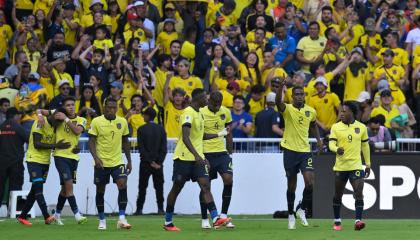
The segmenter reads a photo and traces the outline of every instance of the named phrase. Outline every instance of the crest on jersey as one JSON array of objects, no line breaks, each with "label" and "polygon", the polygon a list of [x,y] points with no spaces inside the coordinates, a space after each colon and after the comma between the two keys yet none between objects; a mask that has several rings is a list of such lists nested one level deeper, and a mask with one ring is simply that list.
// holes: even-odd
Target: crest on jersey
[{"label": "crest on jersey", "polygon": [[364,74],[365,74],[365,69],[361,69],[361,73]]},{"label": "crest on jersey", "polygon": [[391,71],[394,73],[392,74],[397,74],[397,71],[395,70]]},{"label": "crest on jersey", "polygon": [[324,46],[324,42],[320,42],[320,46]]},{"label": "crest on jersey", "polygon": [[122,125],[121,127],[121,123],[117,123],[116,125],[117,129],[121,129]]},{"label": "crest on jersey", "polygon": [[376,44],[380,44],[380,40],[378,38],[376,41]]},{"label": "crest on jersey", "polygon": [[305,111],[305,113],[306,117],[310,117],[310,111]]},{"label": "crest on jersey", "polygon": [[220,116],[221,120],[225,120],[226,117],[225,114],[221,114]]},{"label": "crest on jersey", "polygon": [[360,133],[360,128],[355,128],[355,133],[358,134]]},{"label": "crest on jersey", "polygon": [[188,82],[188,85],[191,86],[193,85],[193,82],[189,81],[191,82]]},{"label": "crest on jersey", "polygon": [[325,104],[328,103],[328,99],[325,98],[324,101]]}]

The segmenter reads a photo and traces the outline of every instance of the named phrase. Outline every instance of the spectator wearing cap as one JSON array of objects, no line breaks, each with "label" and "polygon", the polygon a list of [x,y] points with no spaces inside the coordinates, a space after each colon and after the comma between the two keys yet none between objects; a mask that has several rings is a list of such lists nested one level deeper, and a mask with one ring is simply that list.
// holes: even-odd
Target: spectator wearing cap
[{"label": "spectator wearing cap", "polygon": [[84,29],[93,25],[95,21],[94,22],[94,17],[95,13],[99,13],[102,15],[103,21],[102,23],[108,27],[108,28],[110,32],[112,28],[112,24],[111,19],[109,15],[105,14],[105,9],[107,9],[106,1],[104,0],[91,0],[89,4],[89,0],[83,0],[84,15],[82,16],[80,20],[81,32],[84,32]]},{"label": "spectator wearing cap", "polygon": [[136,205],[137,206],[135,214],[138,215],[142,214],[143,207],[145,200],[147,187],[151,175],[153,178],[153,182],[156,193],[157,209],[158,214],[164,214],[163,203],[164,203],[163,188],[164,179],[163,170],[163,164],[167,151],[167,136],[164,129],[161,125],[155,123],[153,120],[156,116],[156,111],[149,107],[142,114],[146,124],[142,126],[137,130],[137,136],[138,148],[140,153],[139,182],[139,190]]},{"label": "spectator wearing cap", "polygon": [[4,98],[0,98],[0,126],[6,119],[6,114],[7,110],[11,107],[9,99],[2,97]]},{"label": "spectator wearing cap", "polygon": [[[398,47],[399,35],[398,33],[394,32],[388,32],[385,36],[384,38],[388,47],[384,47],[380,49],[378,53],[374,57],[370,52],[368,48],[366,52],[369,60],[374,63],[379,62],[379,64],[385,64],[385,59],[384,54],[387,50],[391,50],[393,53],[393,59],[392,63],[396,65],[401,66],[403,67],[406,73],[406,74],[404,78],[406,81],[408,77],[409,65],[409,60],[407,51],[403,49]],[[390,52],[389,54],[386,55],[390,55]]]},{"label": "spectator wearing cap", "polygon": [[335,32],[340,33],[340,26],[334,23],[333,20],[333,10],[331,6],[323,6],[321,10],[321,18],[319,22],[318,20],[320,36],[325,37],[325,30],[330,27],[332,27],[337,31]]},{"label": "spectator wearing cap", "polygon": [[16,108],[12,107],[7,110],[6,115],[6,121],[0,124],[0,195],[1,200],[5,194],[4,188],[7,178],[9,183],[8,191],[15,191],[22,190],[22,186],[24,182],[24,168],[23,164],[24,152],[24,144],[29,142],[29,134],[20,124],[21,115]]},{"label": "spectator wearing cap", "polygon": [[49,105],[49,109],[57,109],[61,107],[62,107],[62,102],[65,98],[70,96],[71,88],[68,80],[59,80],[57,85],[58,87],[59,92],[51,101]]},{"label": "spectator wearing cap", "polygon": [[399,106],[406,103],[406,98],[402,91],[394,90],[390,89],[390,85],[388,81],[385,79],[383,79],[379,81],[377,85],[377,90],[378,90],[374,97],[375,105],[376,103],[378,107],[380,104],[380,96],[381,92],[385,90],[389,90],[391,93],[393,100],[391,104],[398,107]]},{"label": "spectator wearing cap", "polygon": [[229,108],[232,108],[233,106],[235,96],[239,95],[240,91],[240,87],[239,85],[236,81],[232,81],[230,82],[229,82],[225,90],[220,90],[220,93],[221,91],[223,97],[222,106]]},{"label": "spectator wearing cap", "polygon": [[370,119],[370,115],[372,111],[371,96],[369,92],[364,91],[362,92],[361,92],[356,100],[356,101],[358,104],[359,111],[357,117],[356,115],[356,120],[366,124],[369,120]]},{"label": "spectator wearing cap", "polygon": [[[369,48],[369,50],[372,56],[376,55],[378,52],[382,47],[382,37],[376,32],[375,25],[376,24],[374,19],[372,18],[367,18],[365,21],[364,25],[365,33],[360,39],[360,44],[367,53],[367,48]],[[370,62],[368,64],[372,65]],[[379,63],[376,65],[379,66]]]},{"label": "spectator wearing cap", "polygon": [[358,97],[360,93],[364,91],[371,92],[371,84],[370,82],[371,78],[369,70],[364,58],[363,50],[359,47],[354,47],[351,53],[351,58],[354,59],[345,70],[344,93],[344,101],[355,101]]},{"label": "spectator wearing cap", "polygon": [[261,111],[256,114],[255,121],[255,138],[278,138],[283,136],[284,123],[281,120],[280,114],[275,110],[275,105],[276,107],[275,100],[276,95],[274,92],[270,92],[266,98],[266,107]]},{"label": "spectator wearing cap", "polygon": [[73,3],[69,2],[64,4],[62,8],[63,10],[63,25],[65,37],[65,44],[72,45],[70,46],[75,46],[76,44],[77,37],[77,33],[80,27],[80,19],[75,17],[74,15],[76,8],[76,7]]},{"label": "spectator wearing cap", "polygon": [[117,101],[118,108],[116,114],[116,115],[121,117],[125,117],[131,107],[131,104],[130,99],[127,98],[122,96],[123,86],[123,84],[119,81],[115,81],[110,84],[110,95],[108,95]]},{"label": "spectator wearing cap", "polygon": [[310,64],[320,61],[323,57],[323,52],[326,45],[326,38],[319,35],[320,29],[318,22],[312,22],[309,24],[308,31],[309,35],[304,37],[298,42],[296,54],[296,58],[302,66],[301,69],[305,72],[306,76],[306,82],[310,80],[312,76],[311,77],[310,70]]},{"label": "spectator wearing cap", "polygon": [[[289,104],[292,103],[292,90],[294,86],[298,86],[303,88],[305,93],[305,103],[308,103],[310,98],[309,91],[308,87],[305,84],[305,73],[302,71],[298,71],[294,73],[290,84],[288,84],[288,86],[284,95],[284,102]],[[280,80],[279,79],[278,84],[280,84]]]},{"label": "spectator wearing cap", "polygon": [[312,107],[316,110],[317,114],[317,123],[320,129],[320,136],[326,136],[329,132],[333,124],[337,122],[338,118],[338,113],[340,109],[340,101],[338,97],[335,93],[331,92],[327,92],[327,86],[328,88],[327,80],[322,76],[315,79],[315,89],[318,92],[310,97],[308,105]]},{"label": "spectator wearing cap", "polygon": [[8,78],[4,76],[0,76],[0,94],[1,98],[4,98],[8,100],[10,106],[13,107],[15,106],[15,98],[18,93],[18,90],[10,87],[9,80]]},{"label": "spectator wearing cap", "polygon": [[395,54],[391,49],[388,49],[382,53],[384,64],[379,66],[380,67],[375,68],[373,76],[374,77],[373,82],[374,83],[378,82],[380,80],[385,79],[389,82],[390,88],[390,89],[394,90],[398,90],[401,91],[401,87],[405,85],[406,79],[405,80],[406,73],[405,69],[400,65],[397,65],[393,63],[394,58]]},{"label": "spectator wearing cap", "polygon": [[282,21],[275,24],[275,36],[269,39],[268,45],[275,51],[274,62],[277,64],[275,65],[285,69],[289,73],[294,70],[295,66],[294,65],[294,54],[296,50],[296,43],[295,39],[287,34],[287,30],[285,25]]},{"label": "spectator wearing cap", "polygon": [[[252,130],[253,124],[252,116],[248,113],[245,110],[245,100],[243,96],[239,95],[238,95],[233,98],[233,106],[231,111],[232,117],[232,123],[231,125],[233,138],[246,138],[250,135]],[[234,145],[238,146],[238,143]],[[239,149],[236,146],[235,149]]]},{"label": "spectator wearing cap", "polygon": [[379,106],[373,109],[370,116],[373,117],[377,116],[377,115],[381,114],[386,117],[385,118],[385,126],[389,129],[396,130],[400,128],[400,127],[396,122],[390,121],[394,118],[400,115],[400,113],[398,109],[392,106],[392,102],[393,100],[392,95],[390,90],[385,90],[381,92],[380,97],[381,102]]},{"label": "spectator wearing cap", "polygon": [[[151,48],[154,48],[155,44],[155,23],[152,21],[156,21],[156,19],[152,20],[148,18],[148,9],[150,9],[146,0],[138,0],[133,2],[133,4],[136,10],[136,14],[140,17],[141,20],[140,27],[145,33],[146,37],[149,39]],[[156,24],[157,26],[157,21]]]},{"label": "spectator wearing cap", "polygon": [[156,44],[160,46],[161,49],[160,53],[169,54],[170,54],[170,43],[174,40],[178,40],[179,36],[175,28],[175,19],[170,18],[166,18],[164,21],[163,31],[159,33],[157,37]]},{"label": "spectator wearing cap", "polygon": [[236,82],[238,85],[240,90],[239,90],[238,94],[243,94],[249,92],[250,88],[251,87],[249,82],[244,80],[245,79],[237,79],[236,76],[237,72],[234,64],[230,62],[227,62],[220,70],[220,74],[213,82],[211,87],[212,91],[222,91],[227,90],[227,86],[228,86],[230,82]]},{"label": "spectator wearing cap", "polygon": [[40,109],[45,108],[47,101],[47,90],[43,86],[39,84],[40,75],[35,72],[29,74],[28,83],[23,85],[20,89],[15,99],[15,106],[18,110],[18,111],[23,113],[22,116],[21,122],[26,131],[29,132],[32,126],[32,124],[37,118],[35,111],[36,109]]},{"label": "spectator wearing cap", "polygon": [[[177,10],[173,2],[169,2],[164,5],[163,16],[161,20],[158,24],[157,31],[159,33],[163,31],[164,25],[164,20],[168,18],[171,19],[175,19],[175,29],[179,36],[182,37],[183,35],[184,27],[184,23],[182,19],[183,18],[177,18],[176,16]],[[162,1],[157,1],[160,2]],[[163,22],[162,20],[163,18]]]},{"label": "spectator wearing cap", "polygon": [[137,14],[138,13],[132,12],[134,13],[129,13],[127,14],[127,18],[129,26],[129,28],[124,31],[123,35],[125,43],[125,47],[127,48],[129,43],[132,38],[138,38],[141,42],[145,42],[147,41],[147,37],[145,32],[143,28],[141,27],[143,23],[142,17],[141,19]]}]

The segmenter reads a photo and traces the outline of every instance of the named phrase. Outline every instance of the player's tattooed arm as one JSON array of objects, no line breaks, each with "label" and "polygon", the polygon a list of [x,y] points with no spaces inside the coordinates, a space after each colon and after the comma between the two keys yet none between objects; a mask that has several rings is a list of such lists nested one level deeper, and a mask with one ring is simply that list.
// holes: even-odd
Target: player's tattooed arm
[{"label": "player's tattooed arm", "polygon": [[132,170],[132,164],[130,150],[130,143],[128,138],[128,134],[127,136],[123,136],[122,139],[123,150],[125,154],[127,160],[127,164],[126,168],[127,170],[127,174],[130,174]]}]

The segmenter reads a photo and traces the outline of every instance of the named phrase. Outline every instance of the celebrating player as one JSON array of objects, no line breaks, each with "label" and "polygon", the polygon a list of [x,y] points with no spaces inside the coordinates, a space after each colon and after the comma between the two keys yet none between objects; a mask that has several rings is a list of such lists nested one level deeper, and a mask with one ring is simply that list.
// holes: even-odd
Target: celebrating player
[{"label": "celebrating player", "polygon": [[319,136],[319,131],[316,122],[316,111],[305,103],[305,93],[303,87],[295,86],[292,90],[292,104],[285,104],[282,97],[285,84],[285,79],[280,84],[276,96],[276,104],[279,111],[282,112],[285,123],[285,129],[283,138],[281,142],[284,154],[284,166],[286,173],[288,185],[287,192],[287,200],[289,217],[288,218],[288,229],[295,229],[294,203],[295,199],[295,193],[297,181],[297,173],[301,172],[303,176],[305,185],[301,204],[296,213],[301,220],[302,226],[308,226],[305,211],[312,206],[312,196],[314,179],[312,155],[309,142],[309,130],[316,138],[319,151],[322,151],[322,142]]},{"label": "celebrating player", "polygon": [[203,139],[210,139],[227,135],[226,128],[217,134],[204,134],[204,119],[203,114],[198,110],[207,104],[206,92],[202,89],[195,89],[192,93],[192,101],[190,106],[185,109],[180,118],[180,125],[182,128],[181,135],[175,149],[173,157],[174,161],[173,172],[173,185],[167,198],[167,203],[164,229],[168,231],[181,231],[175,226],[172,221],[175,203],[178,195],[181,191],[186,181],[192,180],[197,181],[202,191],[202,195],[213,220],[213,226],[217,228],[225,224],[230,219],[219,217],[217,209],[210,191],[209,174],[209,162],[204,158],[203,147]]},{"label": "celebrating player", "polygon": [[47,117],[42,116],[43,124],[39,124],[36,120],[32,126],[26,157],[28,171],[32,185],[26,201],[21,213],[17,218],[19,222],[25,225],[32,225],[32,223],[27,220],[27,215],[33,206],[34,202],[37,201],[45,220],[45,224],[50,224],[55,221],[54,216],[49,215],[43,192],[43,185],[47,179],[50,161],[51,150],[54,149],[58,150],[61,149],[69,149],[71,145],[69,142],[64,142],[64,138],[56,143],[55,128],[59,122],[55,118],[58,112],[46,118]]},{"label": "celebrating player", "polygon": [[56,130],[56,141],[64,140],[68,140],[71,145],[69,149],[56,149],[54,152],[54,158],[56,167],[60,177],[60,183],[62,187],[58,197],[55,216],[58,225],[63,225],[60,214],[67,199],[78,223],[83,224],[87,222],[87,218],[80,214],[73,191],[73,184],[76,183],[76,177],[78,162],[80,158],[78,154],[80,151],[78,148],[78,143],[81,133],[85,130],[86,124],[86,119],[77,115],[75,111],[75,99],[72,97],[67,97],[62,101],[65,114],[59,111],[56,115],[56,119],[63,121],[65,121],[59,124]]},{"label": "celebrating player", "polygon": [[[89,131],[89,148],[95,162],[94,175],[94,182],[96,186],[96,202],[99,218],[98,230],[106,230],[106,222],[104,210],[104,197],[106,185],[108,184],[111,175],[115,184],[116,183],[119,191],[118,195],[119,215],[119,219],[117,224],[117,228],[126,229],[130,229],[131,225],[126,221],[125,212],[127,204],[127,175],[131,173],[132,165],[130,151],[130,146],[128,138],[129,133],[127,121],[124,118],[115,116],[118,108],[116,99],[108,98],[105,102],[103,115],[92,120],[91,127]],[[121,149],[123,149],[127,160],[126,166],[122,158]]]},{"label": "celebrating player", "polygon": [[[329,139],[329,149],[337,154],[335,164],[333,169],[335,173],[335,193],[333,201],[333,205],[335,221],[333,229],[338,231],[342,229],[340,214],[343,192],[347,182],[349,180],[353,188],[355,199],[355,207],[356,213],[355,230],[360,230],[364,228],[365,224],[362,220],[362,216],[364,205],[363,195],[364,177],[368,177],[370,173],[370,153],[368,133],[365,125],[354,119],[357,114],[357,106],[348,102],[344,102],[340,115],[341,121],[333,125]],[[366,169],[364,172],[360,152],[362,152],[366,165]]]},{"label": "celebrating player", "polygon": [[[204,152],[205,158],[210,162],[210,169],[209,173],[210,181],[217,178],[218,172],[222,178],[224,186],[222,195],[223,199],[222,203],[221,218],[227,218],[227,214],[231,199],[233,178],[232,160],[229,154],[232,154],[233,150],[233,141],[231,133],[229,131],[226,137],[226,147],[223,136],[204,141]],[[217,134],[225,128],[229,127],[232,120],[230,110],[222,106],[223,97],[220,92],[214,92],[210,94],[209,105],[199,110],[204,116],[204,130],[205,134]],[[202,218],[202,229],[211,229],[207,214],[207,208],[203,196],[202,191],[200,194],[200,202]],[[229,221],[225,226],[229,228],[234,228],[233,222]]]}]

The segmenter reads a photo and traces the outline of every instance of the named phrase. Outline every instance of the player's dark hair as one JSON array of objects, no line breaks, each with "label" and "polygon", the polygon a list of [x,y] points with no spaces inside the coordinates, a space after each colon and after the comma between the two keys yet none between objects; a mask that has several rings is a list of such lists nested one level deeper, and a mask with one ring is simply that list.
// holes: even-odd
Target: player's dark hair
[{"label": "player's dark hair", "polygon": [[358,112],[358,108],[356,104],[352,102],[348,101],[347,101],[343,103],[343,106],[347,106],[351,112],[352,112],[354,117],[356,117]]},{"label": "player's dark hair", "polygon": [[147,115],[149,118],[149,120],[151,120],[155,119],[156,115],[156,111],[151,107],[149,107],[142,112],[143,115]]},{"label": "player's dark hair", "polygon": [[377,116],[370,118],[372,119],[369,119],[368,123],[380,124],[382,126],[385,124],[386,120],[384,115],[380,114],[379,115],[375,115]]},{"label": "player's dark hair", "polygon": [[255,33],[257,30],[260,30],[264,32],[265,35],[266,33],[266,29],[261,27],[256,27],[255,29]]},{"label": "player's dark hair", "polygon": [[328,6],[324,6],[324,8],[323,6],[321,12],[323,12],[327,10],[329,10],[332,14],[333,10],[332,7]]},{"label": "player's dark hair", "polygon": [[141,102],[146,102],[145,98],[141,95],[139,94],[135,94],[131,96],[133,97],[130,98],[130,102],[135,98],[139,98],[143,101]]},{"label": "player's dark hair", "polygon": [[314,26],[312,25],[316,25],[318,28],[319,31],[320,27],[320,26],[318,22],[316,21],[311,21],[308,26],[309,27]]},{"label": "player's dark hair", "polygon": [[2,105],[7,102],[10,104],[10,100],[6,98],[0,98],[0,105]]},{"label": "player's dark hair", "polygon": [[71,101],[76,102],[76,101],[75,97],[71,96],[69,96],[65,97],[62,101],[62,103],[63,107],[67,101]]},{"label": "player's dark hair", "polygon": [[117,104],[117,100],[110,96],[106,98],[105,98],[104,102],[104,106],[106,106],[108,103],[113,102]]},{"label": "player's dark hair", "polygon": [[253,1],[250,6],[255,9],[256,8],[256,4],[260,1],[265,7],[266,9],[268,5],[268,1],[266,0],[253,0]]},{"label": "player's dark hair", "polygon": [[171,48],[173,44],[177,43],[181,46],[182,45],[181,41],[176,39],[176,40],[171,41],[170,46]]},{"label": "player's dark hair", "polygon": [[324,62],[321,60],[322,61],[318,61],[310,64],[310,73],[314,76],[316,75],[316,71],[320,68],[318,67],[324,66]]},{"label": "player's dark hair", "polygon": [[200,88],[197,88],[193,90],[191,96],[193,100],[196,100],[200,95],[205,93],[204,89]]},{"label": "player's dark hair", "polygon": [[223,99],[223,94],[222,96],[221,92],[217,91],[216,92],[212,92],[210,95],[210,100],[215,103],[222,103]]},{"label": "player's dark hair", "polygon": [[292,89],[292,94],[294,94],[296,90],[300,90],[298,89],[303,90],[304,90],[304,88],[300,86],[294,86]]},{"label": "player's dark hair", "polygon": [[93,53],[94,54],[98,54],[102,55],[103,58],[105,55],[105,51],[101,49],[98,49],[98,48],[94,50]]}]

